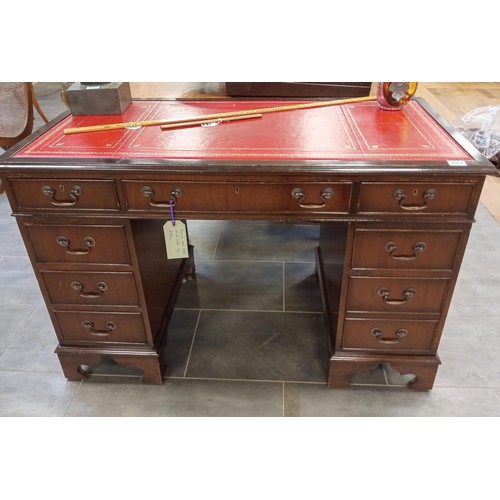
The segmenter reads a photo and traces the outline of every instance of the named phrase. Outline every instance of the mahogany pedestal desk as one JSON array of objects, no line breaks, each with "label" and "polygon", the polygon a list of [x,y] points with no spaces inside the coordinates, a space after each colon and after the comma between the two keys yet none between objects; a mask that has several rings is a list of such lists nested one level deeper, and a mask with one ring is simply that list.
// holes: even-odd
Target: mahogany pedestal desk
[{"label": "mahogany pedestal desk", "polygon": [[167,259],[162,225],[170,218],[169,204],[173,203],[177,220],[204,219],[307,221],[321,224],[316,266],[324,304],[325,323],[330,342],[328,384],[332,387],[349,386],[349,375],[389,363],[402,374],[415,374],[411,388],[431,390],[439,363],[438,346],[485,176],[497,173],[492,165],[421,99],[412,100],[402,111],[383,111],[373,102],[263,114],[263,118],[202,127],[162,131],[158,126],[64,135],[64,128],[108,123],[191,117],[208,114],[292,104],[286,101],[208,100],[133,101],[122,116],[60,116],[1,157],[0,174],[42,292],[59,342],[56,351],[67,379],[81,379],[105,356],[143,371],[143,382],[162,383],[164,371],[164,356],[169,320],[182,279],[195,268],[192,256],[187,259]]}]

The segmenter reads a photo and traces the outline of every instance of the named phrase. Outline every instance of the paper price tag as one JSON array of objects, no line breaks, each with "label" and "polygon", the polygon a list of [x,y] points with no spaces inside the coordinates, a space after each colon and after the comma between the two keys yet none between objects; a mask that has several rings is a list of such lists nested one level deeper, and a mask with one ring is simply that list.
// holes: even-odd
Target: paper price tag
[{"label": "paper price tag", "polygon": [[189,257],[186,227],[184,223],[180,221],[176,221],[174,226],[173,221],[168,221],[164,224],[163,228],[166,245],[167,259],[185,258]]}]

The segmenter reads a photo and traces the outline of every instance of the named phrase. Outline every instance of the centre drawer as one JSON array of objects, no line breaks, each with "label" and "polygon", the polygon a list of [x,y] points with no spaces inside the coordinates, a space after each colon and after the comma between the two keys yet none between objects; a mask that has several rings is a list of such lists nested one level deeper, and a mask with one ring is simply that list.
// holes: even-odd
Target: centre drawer
[{"label": "centre drawer", "polygon": [[61,331],[62,341],[101,343],[135,343],[146,344],[146,335],[142,315],[138,313],[102,312],[92,312],[56,311],[55,313]]},{"label": "centre drawer", "polygon": [[90,225],[36,224],[26,223],[25,227],[31,239],[38,262],[43,263],[53,262],[58,263],[96,263],[129,264],[130,260],[124,225]]},{"label": "centre drawer", "polygon": [[355,233],[354,240],[354,250],[351,265],[352,269],[409,269],[452,270],[454,265],[461,239],[464,233],[463,229],[429,230],[407,229],[384,229],[358,228]]},{"label": "centre drawer", "polygon": [[288,184],[276,183],[219,183],[203,182],[197,183],[123,180],[128,209],[132,211],[150,211],[159,210],[167,214],[172,198],[175,202],[175,209],[184,212],[233,212],[254,213],[279,212],[283,213],[292,212],[348,213],[352,184],[348,182],[326,183],[312,183],[296,182]]},{"label": "centre drawer", "polygon": [[352,276],[349,279],[346,308],[348,312],[380,311],[378,312],[405,313],[411,312],[418,313],[439,313],[442,308],[446,293],[449,280],[445,278],[400,278]]},{"label": "centre drawer", "polygon": [[66,272],[41,270],[41,276],[46,286],[52,305],[98,305],[103,306],[107,305],[138,306],[139,302],[133,273],[127,272],[116,273],[102,272]]}]

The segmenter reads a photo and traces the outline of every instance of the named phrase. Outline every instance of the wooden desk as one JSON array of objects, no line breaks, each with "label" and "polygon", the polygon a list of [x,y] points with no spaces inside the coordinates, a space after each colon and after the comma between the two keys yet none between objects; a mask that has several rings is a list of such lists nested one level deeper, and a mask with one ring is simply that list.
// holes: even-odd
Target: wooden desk
[{"label": "wooden desk", "polygon": [[[493,166],[418,98],[400,112],[380,110],[375,102],[267,114],[261,119],[222,124],[215,127],[160,131],[159,127],[64,135],[63,128],[119,121],[116,116],[90,117],[61,116],[1,157],[0,173],[43,294],[59,342],[56,351],[67,379],[81,379],[105,355],[124,365],[141,368],[144,382],[161,383],[164,374],[163,357],[170,317],[184,276],[195,269],[193,258],[166,260],[162,226],[169,217],[169,203],[174,200],[177,219],[211,219],[313,221],[321,225],[317,256],[317,269],[324,302],[326,331],[331,341],[328,385],[338,388],[349,384],[349,375],[387,362],[401,372],[417,375],[410,387],[431,390],[439,362],[437,350],[485,176],[496,172]],[[284,101],[207,100],[134,101],[121,118],[126,121],[174,118],[279,105]]]}]

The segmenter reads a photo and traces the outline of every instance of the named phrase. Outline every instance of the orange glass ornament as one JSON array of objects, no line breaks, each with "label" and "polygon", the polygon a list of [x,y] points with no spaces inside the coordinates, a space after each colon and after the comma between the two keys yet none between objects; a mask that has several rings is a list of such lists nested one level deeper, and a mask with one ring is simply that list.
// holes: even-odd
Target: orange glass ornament
[{"label": "orange glass ornament", "polygon": [[387,110],[400,110],[408,103],[417,90],[417,82],[380,82],[377,86],[377,101],[381,108]]}]

